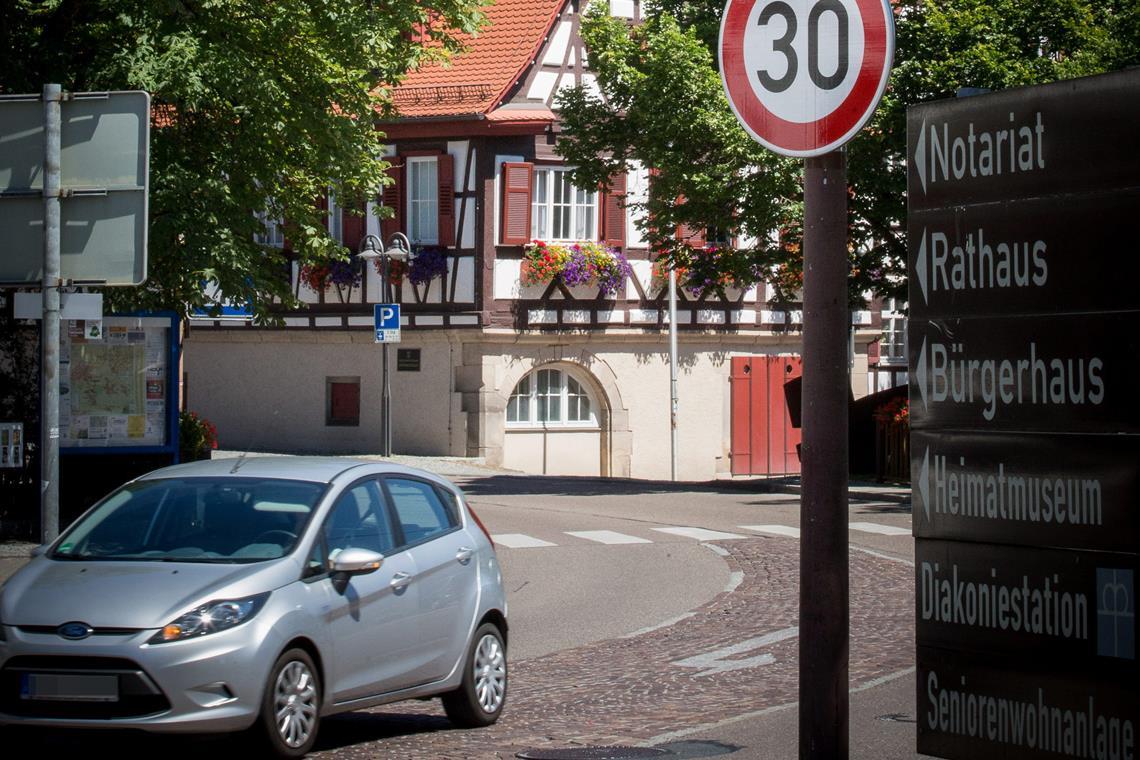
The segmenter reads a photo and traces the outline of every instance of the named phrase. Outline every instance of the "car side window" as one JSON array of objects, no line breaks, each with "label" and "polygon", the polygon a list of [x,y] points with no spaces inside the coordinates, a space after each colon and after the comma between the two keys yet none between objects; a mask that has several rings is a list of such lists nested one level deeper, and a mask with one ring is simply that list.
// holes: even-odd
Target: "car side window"
[{"label": "car side window", "polygon": [[382,496],[377,482],[371,480],[356,484],[343,493],[334,506],[324,527],[325,539],[330,560],[340,550],[351,548],[365,549],[383,554],[389,553],[395,544],[390,524],[384,509]]},{"label": "car side window", "polygon": [[402,478],[390,477],[385,479],[396,517],[402,528],[405,540],[409,544],[416,543],[446,532],[457,526],[458,522],[451,510],[446,507],[434,487],[426,482]]}]

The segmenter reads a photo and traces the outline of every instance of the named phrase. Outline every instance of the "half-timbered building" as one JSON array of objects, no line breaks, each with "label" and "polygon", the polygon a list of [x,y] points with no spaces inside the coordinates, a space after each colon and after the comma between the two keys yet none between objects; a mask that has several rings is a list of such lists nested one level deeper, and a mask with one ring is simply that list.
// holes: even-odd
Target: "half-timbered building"
[{"label": "half-timbered building", "polygon": [[[488,9],[490,25],[450,67],[434,66],[412,73],[393,95],[402,118],[382,125],[390,145],[392,183],[377,200],[395,211],[390,219],[342,214],[333,198],[328,201],[330,229],[352,251],[367,231],[386,239],[397,230],[444,262],[442,275],[417,284],[405,276],[395,286],[403,317],[402,339],[392,354],[393,437],[395,453],[484,457],[488,463],[533,473],[669,478],[670,471],[670,390],[667,288],[653,277],[651,254],[627,203],[645,197],[649,175],[643,168],[615,179],[609,192],[575,188],[554,148],[560,131],[554,96],[568,85],[596,86],[578,31],[581,0],[499,0]],[[307,308],[286,314],[282,327],[268,328],[215,320],[195,320],[184,348],[188,406],[216,422],[223,447],[297,452],[362,453],[380,449],[380,347],[374,343],[372,307],[382,299],[380,275],[368,266],[357,284],[351,276],[324,282],[294,265],[294,288]],[[794,308],[773,309],[762,285],[746,290],[699,294],[679,289],[678,475],[683,479],[709,479],[722,474],[798,473],[798,432],[788,414],[786,383],[800,374],[800,312]],[[552,241],[594,240],[624,252],[633,274],[616,294],[560,282],[524,286],[521,268],[524,244],[536,239]],[[867,393],[867,345],[879,337],[878,314],[856,312],[851,354],[853,392]],[[609,0],[612,14],[639,21],[640,0]],[[269,223],[265,243],[282,245],[281,235]]]}]

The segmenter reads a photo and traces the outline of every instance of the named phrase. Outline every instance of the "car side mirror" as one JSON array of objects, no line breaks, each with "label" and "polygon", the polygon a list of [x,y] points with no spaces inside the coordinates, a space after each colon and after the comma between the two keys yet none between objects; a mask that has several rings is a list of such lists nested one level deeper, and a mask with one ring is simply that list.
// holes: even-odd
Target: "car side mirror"
[{"label": "car side mirror", "polygon": [[30,557],[35,558],[44,555],[50,547],[50,544],[43,544],[37,546],[30,550]]},{"label": "car side mirror", "polygon": [[331,562],[331,569],[334,574],[349,575],[364,575],[378,570],[381,566],[384,559],[383,555],[370,550],[358,548],[347,548],[337,553]]}]

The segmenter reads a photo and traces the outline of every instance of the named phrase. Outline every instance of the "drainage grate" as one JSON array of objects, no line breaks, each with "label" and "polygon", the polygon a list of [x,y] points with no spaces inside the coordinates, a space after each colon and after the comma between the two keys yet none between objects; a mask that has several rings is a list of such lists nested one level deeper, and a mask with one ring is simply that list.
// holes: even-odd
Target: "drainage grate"
[{"label": "drainage grate", "polygon": [[516,755],[519,760],[636,760],[642,758],[652,758],[666,756],[673,754],[665,750],[661,749],[626,746],[596,746],[569,748],[528,750]]},{"label": "drainage grate", "polygon": [[688,741],[677,741],[658,745],[659,748],[667,750],[678,758],[689,759],[712,757],[729,754],[739,751],[742,747],[709,740],[692,740]]}]

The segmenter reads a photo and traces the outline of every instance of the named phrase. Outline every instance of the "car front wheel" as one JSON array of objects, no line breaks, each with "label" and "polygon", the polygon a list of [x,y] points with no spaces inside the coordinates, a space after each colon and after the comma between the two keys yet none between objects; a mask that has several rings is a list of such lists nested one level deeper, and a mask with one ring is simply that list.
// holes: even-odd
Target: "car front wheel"
[{"label": "car front wheel", "polygon": [[506,649],[500,630],[493,623],[485,623],[476,630],[465,662],[463,679],[459,688],[442,696],[442,701],[448,718],[458,726],[471,728],[490,725],[497,721],[505,703],[507,687],[507,670]]},{"label": "car front wheel", "polygon": [[285,758],[299,758],[311,751],[317,736],[321,698],[321,687],[316,668],[310,656],[302,649],[291,649],[282,654],[273,666],[264,693],[260,715],[256,729],[273,756]]}]

